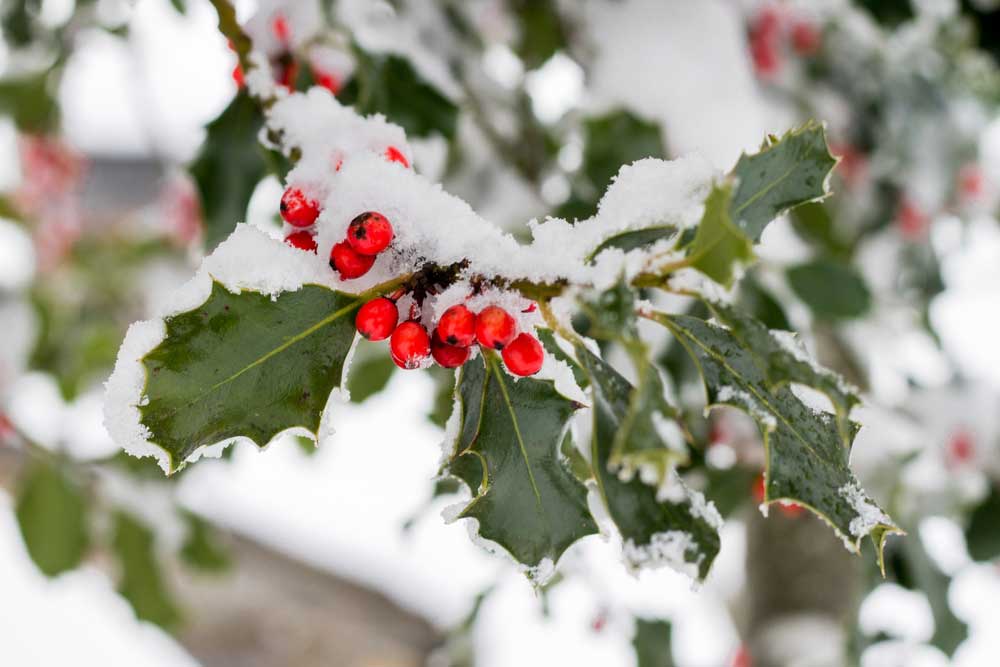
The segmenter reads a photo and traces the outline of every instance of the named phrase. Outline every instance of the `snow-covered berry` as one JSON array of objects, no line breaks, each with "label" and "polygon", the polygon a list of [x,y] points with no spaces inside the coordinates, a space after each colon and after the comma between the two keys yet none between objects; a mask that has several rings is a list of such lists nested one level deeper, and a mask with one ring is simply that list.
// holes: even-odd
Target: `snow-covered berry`
[{"label": "snow-covered berry", "polygon": [[394,146],[390,146],[385,152],[385,157],[390,161],[402,164],[404,167],[409,168],[410,164],[405,155]]},{"label": "snow-covered berry", "polygon": [[517,336],[517,324],[514,318],[503,309],[497,306],[488,306],[479,313],[476,319],[476,339],[481,346],[491,349],[501,350]]},{"label": "snow-covered berry", "polygon": [[445,368],[456,368],[462,365],[469,359],[471,352],[469,348],[449,344],[441,340],[439,331],[436,331],[431,340],[431,352],[434,359],[438,364]]},{"label": "snow-covered berry", "polygon": [[360,277],[369,271],[374,263],[376,257],[362,254],[355,251],[346,240],[333,246],[330,256],[330,264],[340,275],[341,279],[351,279]]},{"label": "snow-covered berry", "polygon": [[394,231],[392,225],[382,214],[369,211],[359,215],[350,223],[347,234],[347,239],[353,249],[357,252],[364,255],[375,255],[383,251],[391,242],[394,236]]},{"label": "snow-covered berry", "polygon": [[303,250],[310,251],[315,253],[317,249],[317,244],[313,234],[309,231],[305,230],[301,230],[288,234],[285,238],[285,243],[293,247]]},{"label": "snow-covered berry", "polygon": [[356,327],[359,333],[369,340],[374,341],[380,341],[389,338],[396,327],[398,316],[396,304],[391,300],[385,297],[379,297],[364,304],[359,310],[355,320]]},{"label": "snow-covered berry", "polygon": [[393,361],[402,369],[412,369],[419,368],[423,361],[430,355],[430,339],[425,328],[417,322],[408,321],[398,325],[390,337],[390,350]]},{"label": "snow-covered berry", "polygon": [[504,362],[511,373],[520,376],[528,376],[537,373],[542,367],[544,360],[544,349],[540,342],[533,336],[527,333],[520,333],[514,340],[504,347],[501,354]]},{"label": "snow-covered berry", "polygon": [[447,309],[441,316],[438,322],[437,331],[443,342],[454,346],[467,347],[475,343],[476,333],[476,315],[463,304],[457,304]]},{"label": "snow-covered berry", "polygon": [[280,212],[283,219],[291,225],[297,227],[307,227],[312,225],[316,220],[319,214],[319,204],[316,200],[309,198],[298,188],[287,188],[282,196],[280,204]]}]

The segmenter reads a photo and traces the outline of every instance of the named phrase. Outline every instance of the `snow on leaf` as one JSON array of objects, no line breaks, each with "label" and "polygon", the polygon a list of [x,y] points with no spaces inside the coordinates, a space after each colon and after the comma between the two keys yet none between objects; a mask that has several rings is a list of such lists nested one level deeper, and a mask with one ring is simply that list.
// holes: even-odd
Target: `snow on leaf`
[{"label": "snow on leaf", "polygon": [[576,347],[577,357],[589,375],[594,404],[591,449],[591,458],[599,494],[623,539],[623,555],[627,566],[632,570],[666,565],[699,581],[705,578],[720,547],[718,512],[699,493],[690,489],[674,474],[667,480],[671,485],[666,494],[637,478],[623,480],[610,469],[609,463],[618,434],[622,429],[631,407],[629,398],[636,391],[622,376],[583,345],[579,343]]},{"label": "snow on leaf", "polygon": [[[835,393],[829,378],[816,370],[789,363],[793,357],[776,342],[771,346],[760,347],[759,331],[729,312],[730,320],[735,323],[732,331],[692,316],[657,314],[653,318],[667,327],[696,362],[705,382],[709,405],[728,404],[746,411],[759,423],[763,436],[766,459],[764,503],[791,501],[808,507],[831,525],[852,552],[859,553],[861,538],[868,534],[875,544],[880,564],[886,534],[902,532],[861,490],[849,466],[850,447],[858,426],[842,416],[812,410],[793,394],[788,382],[797,382]],[[849,405],[857,399],[843,395],[840,402]],[[753,344],[745,337],[748,331],[754,332]]]},{"label": "snow on leaf", "polygon": [[582,537],[598,532],[587,506],[585,486],[578,481],[561,456],[560,449],[575,404],[558,393],[552,382],[528,378],[515,380],[504,371],[494,353],[488,352],[465,364],[459,375],[456,392],[461,419],[451,459],[445,464],[445,471],[465,481],[473,491],[474,499],[455,517],[476,519],[478,536],[499,545],[528,570],[534,581],[540,582],[568,547]]}]

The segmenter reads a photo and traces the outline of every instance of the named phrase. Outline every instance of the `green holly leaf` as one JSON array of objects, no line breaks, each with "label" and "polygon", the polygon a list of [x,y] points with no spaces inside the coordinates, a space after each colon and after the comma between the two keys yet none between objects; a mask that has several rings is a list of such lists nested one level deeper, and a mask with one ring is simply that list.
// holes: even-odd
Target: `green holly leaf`
[{"label": "green holly leaf", "polygon": [[736,226],[754,242],[758,241],[767,224],[787,210],[804,203],[820,200],[828,195],[827,180],[836,163],[827,146],[824,126],[816,121],[809,121],[801,127],[791,130],[780,138],[769,136],[758,153],[752,155],[742,154],[732,172],[737,182],[730,209],[730,216]]},{"label": "green holly leaf", "polygon": [[808,507],[831,525],[851,552],[859,553],[861,538],[870,535],[882,566],[884,542],[888,534],[902,532],[882,510],[866,496],[849,467],[850,447],[857,430],[857,425],[834,414],[816,411],[802,402],[787,384],[791,382],[811,385],[810,380],[820,379],[817,389],[834,391],[818,371],[796,363],[793,354],[757,346],[762,343],[749,328],[728,329],[691,316],[658,314],[653,317],[668,328],[698,364],[705,383],[709,405],[729,405],[743,410],[756,420],[763,434],[766,459],[764,502],[789,501]]},{"label": "green holly leaf", "polygon": [[120,567],[119,593],[129,601],[139,619],[147,621],[169,630],[177,626],[181,619],[180,613],[165,584],[158,559],[155,552],[155,537],[151,530],[129,514],[121,511],[115,513],[112,549],[118,559]]},{"label": "green holly leaf", "polygon": [[629,231],[614,235],[606,239],[587,257],[590,262],[606,249],[614,248],[623,250],[625,252],[650,246],[658,241],[676,236],[678,232],[677,228],[671,224],[652,227]]},{"label": "green holly leaf", "polygon": [[353,104],[356,110],[363,114],[382,113],[391,121],[400,125],[409,135],[423,137],[438,133],[448,139],[453,138],[457,127],[458,107],[416,71],[407,59],[394,55],[366,52],[356,46],[354,50],[357,61],[357,72],[338,97],[346,104]]},{"label": "green holly leaf", "polygon": [[[518,561],[529,568],[529,577],[539,583],[570,545],[585,536],[597,532],[597,527],[588,510],[585,487],[576,478],[560,456],[560,447],[572,413],[578,406],[558,393],[552,381],[524,378],[515,380],[503,370],[495,353],[485,351],[480,357],[465,364],[457,377],[457,409],[461,419],[453,456],[446,471],[463,479],[473,489],[474,499],[457,517],[477,519],[479,535],[500,545]],[[482,474],[479,483],[460,467],[469,458],[477,461]]]},{"label": "green holly leaf", "polygon": [[524,62],[527,69],[534,69],[545,63],[549,58],[566,45],[566,38],[564,26],[558,10],[558,4],[553,0],[515,0],[512,4],[512,11],[519,27],[519,34],[514,50]]},{"label": "green holly leaf", "polygon": [[215,281],[211,293],[204,305],[166,319],[166,339],[141,359],[146,371],[145,404],[139,407],[142,422],[149,431],[148,439],[168,453],[173,471],[197,448],[242,436],[263,447],[279,432],[296,426],[317,434],[325,405],[333,389],[341,387],[345,361],[355,336],[352,313],[361,304],[360,298],[312,284],[274,297],[250,291],[233,294]]},{"label": "green holly leaf", "polygon": [[612,470],[610,462],[616,440],[628,421],[635,389],[616,371],[579,342],[576,346],[577,357],[589,375],[593,397],[593,424],[590,457],[600,495],[623,539],[626,564],[632,569],[648,566],[668,565],[698,580],[704,579],[721,546],[718,531],[721,521],[713,506],[699,493],[690,489],[676,476],[668,480],[659,488],[648,485],[636,477],[625,481]]},{"label": "green holly leaf", "polygon": [[673,658],[671,641],[672,627],[669,621],[650,619],[636,618],[636,631],[632,642],[637,658],[637,667],[674,667],[675,663]]},{"label": "green holly leaf", "polygon": [[355,403],[361,403],[371,396],[380,392],[385,389],[397,368],[382,346],[363,339],[359,339],[352,363],[350,376],[347,381],[347,386],[350,393],[350,400]]},{"label": "green holly leaf", "polygon": [[747,264],[753,259],[752,241],[733,221],[730,214],[733,192],[733,182],[727,181],[714,186],[706,199],[704,212],[688,251],[687,264],[697,269],[716,282],[728,287],[733,283],[735,267]]},{"label": "green holly leaf", "polygon": [[851,435],[856,427],[850,422],[850,412],[861,400],[858,389],[850,385],[839,375],[819,365],[811,359],[796,333],[785,331],[772,331],[755,319],[732,307],[719,303],[708,303],[709,312],[720,322],[748,349],[766,362],[761,365],[761,372],[765,374],[769,386],[775,387],[795,383],[814,388],[826,396],[831,402],[841,437],[850,447]]},{"label": "green holly leaf", "polygon": [[184,562],[197,569],[207,572],[220,572],[231,568],[231,557],[227,549],[221,542],[210,524],[199,516],[191,512],[183,511],[182,516],[187,526],[188,532],[180,551],[180,555]]},{"label": "green holly leaf", "polygon": [[237,222],[245,219],[249,201],[256,187],[267,174],[267,164],[264,153],[258,142],[258,134],[263,124],[263,117],[256,104],[245,91],[241,91],[221,114],[207,126],[207,136],[198,156],[189,169],[199,191],[204,225],[204,243],[206,250],[212,250],[232,232]]},{"label": "green holly leaf", "polygon": [[31,133],[47,133],[58,127],[60,113],[58,104],[48,77],[53,70],[49,69],[44,71],[23,76],[0,79],[0,114],[11,116],[19,131]]},{"label": "green holly leaf", "polygon": [[1000,527],[998,527],[997,518],[1000,514],[1000,491],[994,484],[990,490],[989,494],[980,505],[973,510],[966,531],[966,540],[970,556],[976,561],[990,561],[1000,556]]},{"label": "green holly leaf", "polygon": [[786,276],[793,291],[810,309],[818,319],[831,320],[839,320],[857,318],[863,316],[870,310],[872,303],[872,296],[863,278],[857,270],[850,265],[827,259],[818,259],[786,269]]},{"label": "green holly leaf", "polygon": [[636,319],[635,291],[623,280],[614,287],[600,293],[596,299],[579,301],[581,312],[589,319],[588,335],[604,341],[613,341],[621,344],[629,355],[636,372],[636,386],[628,397],[629,406],[615,437],[608,463],[612,470],[627,478],[641,470],[644,479],[654,484],[660,484],[672,468],[689,460],[684,434],[679,425],[679,412],[665,399],[665,388],[658,369],[650,362],[647,346],[639,337]]},{"label": "green holly leaf", "polygon": [[51,577],[78,567],[89,545],[87,502],[81,490],[57,462],[39,461],[28,467],[19,481],[15,507],[15,514],[28,552],[35,564],[46,575]]}]

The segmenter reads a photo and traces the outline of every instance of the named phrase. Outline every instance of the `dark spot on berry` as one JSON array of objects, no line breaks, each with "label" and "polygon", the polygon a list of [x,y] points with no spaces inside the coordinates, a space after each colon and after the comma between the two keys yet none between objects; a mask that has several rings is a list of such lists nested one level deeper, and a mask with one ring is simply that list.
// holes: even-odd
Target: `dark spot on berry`
[{"label": "dark spot on berry", "polygon": [[354,233],[354,237],[357,239],[364,239],[366,236],[366,228],[362,225],[360,225],[355,228]]},{"label": "dark spot on berry", "polygon": [[287,206],[286,202],[282,201],[281,200],[279,207],[280,211],[285,212],[287,212]]},{"label": "dark spot on berry", "polygon": [[503,349],[504,347],[505,346],[501,343],[498,342],[494,344],[494,349],[499,351]]},{"label": "dark spot on berry", "polygon": [[455,335],[451,335],[446,338],[446,342],[452,345],[456,345],[458,342],[457,337],[453,336]]}]

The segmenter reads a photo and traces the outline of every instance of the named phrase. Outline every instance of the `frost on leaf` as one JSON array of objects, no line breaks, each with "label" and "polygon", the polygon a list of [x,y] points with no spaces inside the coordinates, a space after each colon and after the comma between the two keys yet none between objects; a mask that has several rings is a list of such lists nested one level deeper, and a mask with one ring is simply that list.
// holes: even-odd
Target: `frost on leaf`
[{"label": "frost on leaf", "polygon": [[[762,431],[766,455],[765,504],[783,500],[797,503],[810,508],[830,524],[852,552],[859,552],[861,538],[870,534],[880,560],[886,534],[900,531],[888,517],[863,494],[849,466],[850,447],[858,427],[846,416],[814,411],[800,400],[788,386],[790,382],[801,383],[832,394],[831,401],[849,408],[858,398],[851,393],[842,393],[829,372],[814,368],[792,355],[776,340],[769,343],[762,339],[766,331],[762,326],[733,312],[719,309],[718,313],[734,328],[728,329],[691,316],[658,314],[654,318],[667,327],[697,363],[705,383],[709,405],[727,404],[748,412],[758,423]],[[859,493],[844,493],[845,488]]]},{"label": "frost on leaf", "polygon": [[459,374],[456,389],[461,420],[455,429],[456,438],[451,458],[446,462],[444,471],[463,480],[471,488],[474,498],[456,517],[474,519],[478,524],[478,536],[499,545],[539,580],[571,545],[582,537],[598,532],[587,506],[586,490],[569,469],[560,454],[560,447],[572,413],[578,406],[558,393],[551,381],[526,378],[515,380],[504,371],[494,353],[488,352],[466,363]]},{"label": "frost on leaf", "polygon": [[697,580],[705,579],[720,546],[718,514],[700,493],[687,488],[675,474],[667,477],[665,487],[655,488],[636,478],[625,481],[609,468],[609,460],[612,455],[615,441],[629,415],[630,399],[636,390],[617,372],[580,343],[575,347],[578,358],[589,376],[593,399],[593,422],[591,448],[591,458],[599,493],[623,540],[623,554],[627,566],[634,570],[644,567],[668,566]]}]

